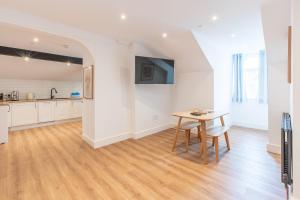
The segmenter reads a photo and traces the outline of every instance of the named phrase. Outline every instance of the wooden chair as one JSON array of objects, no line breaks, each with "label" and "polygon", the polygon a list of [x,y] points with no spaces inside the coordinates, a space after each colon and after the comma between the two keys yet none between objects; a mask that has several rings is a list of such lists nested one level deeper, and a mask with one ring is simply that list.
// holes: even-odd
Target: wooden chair
[{"label": "wooden chair", "polygon": [[[183,123],[182,123],[180,127],[180,130],[185,132],[185,144],[186,150],[188,153],[188,148],[190,141],[190,139],[191,129],[196,128],[198,129],[198,137],[201,143],[201,137],[200,128],[201,124],[199,122],[193,121],[188,121]],[[172,150],[173,151],[175,150],[178,136],[179,133],[177,133],[175,137],[175,138]]]},{"label": "wooden chair", "polygon": [[206,134],[208,138],[212,138],[212,143],[215,148],[216,156],[216,162],[220,161],[219,160],[219,143],[218,138],[223,135],[224,135],[228,151],[229,149],[230,151],[230,146],[229,142],[228,131],[230,128],[229,126],[217,126],[219,127],[214,127],[210,129],[207,130]]}]

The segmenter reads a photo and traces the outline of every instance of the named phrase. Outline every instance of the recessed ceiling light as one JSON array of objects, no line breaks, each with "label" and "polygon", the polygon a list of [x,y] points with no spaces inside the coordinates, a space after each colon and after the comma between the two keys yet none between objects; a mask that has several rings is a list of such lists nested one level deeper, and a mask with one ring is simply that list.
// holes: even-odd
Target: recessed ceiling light
[{"label": "recessed ceiling light", "polygon": [[212,16],[211,20],[212,18],[212,21],[217,21],[219,19],[217,15],[213,15],[215,16]]},{"label": "recessed ceiling light", "polygon": [[167,33],[163,33],[162,36],[163,38],[167,38],[168,34],[167,36]]},{"label": "recessed ceiling light", "polygon": [[126,20],[127,18],[128,17],[124,14],[121,14],[121,18],[120,16],[121,20]]},{"label": "recessed ceiling light", "polygon": [[27,63],[30,59],[30,57],[26,56],[24,56],[24,59]]},{"label": "recessed ceiling light", "polygon": [[33,38],[33,42],[37,43],[38,41],[39,43],[39,38],[35,37]]},{"label": "recessed ceiling light", "polygon": [[237,36],[234,34],[229,35],[232,37],[230,38],[235,38]]},{"label": "recessed ceiling light", "polygon": [[67,65],[67,66],[71,66],[71,64],[68,60]]}]

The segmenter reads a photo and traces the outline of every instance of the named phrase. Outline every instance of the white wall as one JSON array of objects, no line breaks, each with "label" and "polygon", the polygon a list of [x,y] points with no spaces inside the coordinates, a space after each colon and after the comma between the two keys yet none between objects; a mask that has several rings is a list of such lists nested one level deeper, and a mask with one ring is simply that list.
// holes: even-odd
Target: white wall
[{"label": "white wall", "polygon": [[[218,57],[217,55],[215,59],[214,76],[214,110],[228,112],[231,114],[226,116],[225,117],[225,123],[229,125],[232,123],[232,118],[234,114],[231,109],[232,101],[231,102],[232,96],[231,97],[232,91],[232,59],[231,61],[232,56],[225,50],[219,52]],[[214,123],[220,124],[220,122],[218,121]]]},{"label": "white wall", "polygon": [[290,24],[290,2],[285,0],[273,0],[271,1],[266,1],[262,8],[262,18],[266,50],[268,70],[268,100],[269,112],[268,114],[269,118],[268,145],[267,147],[269,152],[280,153],[280,139],[281,117],[283,112],[289,112],[290,108],[290,87],[287,81],[287,40],[288,36],[287,31]]},{"label": "white wall", "polygon": [[94,142],[96,147],[98,147],[131,137],[130,127],[131,121],[130,115],[131,107],[129,91],[130,77],[128,62],[129,48],[128,46],[121,45],[111,40],[106,40],[98,43],[96,51],[95,62],[96,62],[94,78],[95,92],[94,117],[95,115],[95,135]]},{"label": "white wall", "polygon": [[[213,40],[210,35],[204,34],[200,32],[193,32],[194,36],[207,59],[207,61],[213,71],[213,83],[210,84],[214,87],[212,88],[213,94],[213,109],[219,111],[227,112],[231,113],[231,107],[232,73],[232,51],[231,46],[225,43],[220,44]],[[225,124],[231,124],[231,114],[225,117]],[[215,121],[215,125],[220,124],[219,120]]]},{"label": "white wall", "polygon": [[293,195],[295,200],[300,198],[300,155],[299,157],[300,151],[300,81],[299,77],[300,71],[300,27],[300,2],[297,0],[293,0],[292,14],[293,28],[293,56],[292,63],[293,61],[292,72],[292,90],[293,96],[292,100],[293,104],[292,118],[293,124],[293,162],[293,169],[294,175],[293,179],[294,183],[294,190]]},{"label": "white wall", "polygon": [[268,129],[268,105],[266,104],[260,104],[255,101],[253,101],[249,100],[241,104],[235,103],[232,104],[232,111],[231,109],[232,115],[231,114],[232,125],[234,125],[244,127],[257,129],[266,130]]},{"label": "white wall", "polygon": [[[209,63],[205,54],[202,48],[198,43],[192,30],[191,32],[186,32],[184,37],[179,41],[175,41],[177,42],[176,51],[176,61],[175,65],[177,70],[175,72],[175,81],[173,97],[173,112],[178,111],[190,110],[195,108],[200,109],[214,109],[214,75],[212,67]],[[178,118],[172,116],[172,123],[176,125]]]},{"label": "white wall", "polygon": [[[165,129],[170,127],[171,119],[173,96],[174,85],[170,84],[171,85],[154,84],[152,85],[134,84],[135,62],[134,63],[135,56],[161,57],[165,57],[164,55],[154,52],[150,49],[140,44],[134,44],[131,48],[130,60],[131,76],[131,80],[130,82],[133,100],[133,113],[132,118],[134,121],[132,124],[133,131],[132,129],[134,139],[135,138],[139,138]],[[175,70],[177,68],[175,60]]]},{"label": "white wall", "polygon": [[213,109],[213,83],[214,75],[212,70],[208,70],[206,71],[199,71],[191,72],[177,73],[176,76],[175,88],[174,99],[174,111],[182,111],[192,109],[194,108]]},{"label": "white wall", "polygon": [[37,80],[31,80],[11,79],[0,79],[0,93],[3,93],[8,94],[15,90],[19,91],[20,99],[26,99],[26,94],[29,92],[35,93],[36,98],[50,98],[50,92],[51,88],[56,88],[58,92],[58,93],[54,96],[63,98],[70,97],[71,93],[72,92],[76,92],[76,91],[80,92],[80,93],[82,97],[82,82],[80,81],[59,81]]}]

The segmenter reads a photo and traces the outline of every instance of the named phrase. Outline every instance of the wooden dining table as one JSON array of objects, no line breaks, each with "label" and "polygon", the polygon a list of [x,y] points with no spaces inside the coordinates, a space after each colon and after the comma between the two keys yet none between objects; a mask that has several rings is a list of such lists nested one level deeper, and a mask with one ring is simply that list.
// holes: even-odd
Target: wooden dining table
[{"label": "wooden dining table", "polygon": [[208,164],[207,144],[206,130],[207,128],[207,122],[218,119],[220,120],[222,126],[225,126],[224,117],[224,116],[229,114],[228,112],[224,112],[208,111],[204,114],[198,116],[190,114],[194,111],[185,111],[183,112],[176,112],[171,115],[178,117],[178,121],[176,129],[176,138],[173,145],[173,148],[175,148],[178,135],[179,135],[182,119],[190,119],[199,121],[201,125],[200,132],[201,130],[201,137],[200,152],[201,156],[203,152],[204,162],[206,164]]}]

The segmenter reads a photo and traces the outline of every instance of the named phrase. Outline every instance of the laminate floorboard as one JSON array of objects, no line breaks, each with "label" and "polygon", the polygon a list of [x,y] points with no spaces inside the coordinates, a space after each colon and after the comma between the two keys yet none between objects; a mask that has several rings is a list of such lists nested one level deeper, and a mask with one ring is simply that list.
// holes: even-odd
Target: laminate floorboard
[{"label": "laminate floorboard", "polygon": [[281,200],[285,199],[284,188],[280,181],[280,156],[271,154],[266,151],[267,136],[265,132],[249,129],[233,128],[228,132],[232,150],[227,151],[224,138],[219,141],[220,160],[217,164],[215,160],[214,148],[208,145],[209,165],[204,165],[199,153],[199,144],[195,136],[192,136],[189,152],[185,152],[184,139],[184,134],[180,135],[178,145],[175,152],[171,152],[175,131],[174,129],[169,129],[138,140],[130,139],[94,150],[81,139],[81,121],[12,132],[9,133],[9,143],[0,145],[0,200],[61,200],[75,199],[90,200],[103,199],[130,200],[134,199],[157,200],[161,199],[202,200]]}]

